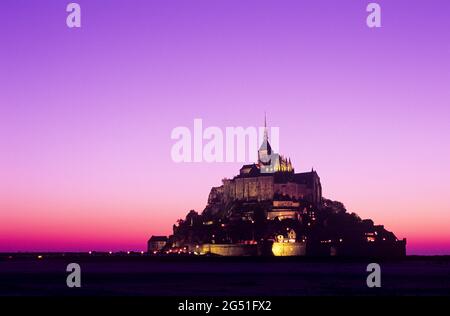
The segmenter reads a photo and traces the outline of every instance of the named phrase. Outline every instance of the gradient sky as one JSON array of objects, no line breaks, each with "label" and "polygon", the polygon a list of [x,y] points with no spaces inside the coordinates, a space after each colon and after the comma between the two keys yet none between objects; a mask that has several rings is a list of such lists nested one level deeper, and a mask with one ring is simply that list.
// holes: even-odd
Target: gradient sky
[{"label": "gradient sky", "polygon": [[397,1],[377,1],[382,7],[382,29],[369,29],[366,25],[366,5],[371,1],[203,0],[128,1],[122,0],[79,0],[82,10],[82,29],[70,29],[65,26],[67,1],[1,0],[0,5],[0,251],[33,251],[144,250],[150,234],[171,234],[172,224],[190,209],[203,210],[210,188],[219,185],[222,178],[236,175],[239,163],[174,163],[171,159],[171,130],[179,125],[193,128],[193,118],[202,118],[204,126],[257,126],[263,123],[264,111],[268,112],[268,124],[280,127],[281,152],[292,158],[296,171],[306,171],[314,167],[320,175],[325,197],[342,201],[348,209],[385,226],[400,238],[408,238],[408,254],[450,254],[450,18],[450,2],[446,0]]}]

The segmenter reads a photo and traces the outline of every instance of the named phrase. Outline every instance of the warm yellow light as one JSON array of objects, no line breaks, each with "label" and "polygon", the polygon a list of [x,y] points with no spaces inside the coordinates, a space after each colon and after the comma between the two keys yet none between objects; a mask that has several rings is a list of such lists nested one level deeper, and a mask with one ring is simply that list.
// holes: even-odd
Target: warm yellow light
[{"label": "warm yellow light", "polygon": [[42,259],[44,257],[42,255],[38,255],[37,257],[38,259]]}]

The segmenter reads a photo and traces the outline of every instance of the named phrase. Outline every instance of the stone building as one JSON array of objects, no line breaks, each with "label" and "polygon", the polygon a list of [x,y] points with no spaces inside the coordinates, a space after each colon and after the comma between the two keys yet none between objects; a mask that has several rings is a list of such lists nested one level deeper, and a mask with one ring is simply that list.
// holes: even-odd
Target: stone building
[{"label": "stone building", "polygon": [[[322,188],[320,178],[316,171],[296,173],[290,159],[273,152],[265,129],[263,142],[258,151],[258,161],[241,167],[239,174],[232,178],[222,180],[222,185],[211,189],[208,199],[208,204],[200,215],[192,211],[174,227],[174,234],[171,238],[172,247],[186,247],[196,254],[212,254],[226,256],[254,256],[258,255],[295,256],[309,255],[314,256],[384,256],[401,257],[406,255],[406,240],[398,240],[396,236],[381,225],[376,225],[370,220],[363,220],[353,213],[349,214],[341,202],[328,200],[322,197]],[[197,216],[200,220],[192,221]]]},{"label": "stone building", "polygon": [[168,238],[165,236],[151,236],[151,237],[148,241],[147,245],[148,251],[148,253],[152,253],[161,251],[166,245],[168,241]]},{"label": "stone building", "polygon": [[214,188],[215,192],[223,193],[225,199],[231,201],[239,200],[242,201],[263,201],[272,200],[277,196],[286,196],[296,200],[305,200],[316,205],[320,204],[322,197],[322,190],[319,176],[316,171],[312,170],[309,172],[299,173],[295,173],[290,159],[273,152],[268,139],[267,128],[265,128],[263,143],[258,151],[258,162],[256,163],[245,165],[240,169],[240,173],[232,179],[224,179],[221,187]]}]

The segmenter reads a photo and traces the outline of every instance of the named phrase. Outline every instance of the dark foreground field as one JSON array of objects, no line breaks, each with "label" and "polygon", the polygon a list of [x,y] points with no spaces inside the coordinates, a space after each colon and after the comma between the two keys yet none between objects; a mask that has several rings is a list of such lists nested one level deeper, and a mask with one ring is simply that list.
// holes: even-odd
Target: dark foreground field
[{"label": "dark foreground field", "polygon": [[[320,259],[306,258],[229,258],[185,257],[151,257],[143,255],[113,256],[104,255],[92,256],[72,254],[48,254],[39,259],[36,255],[14,255],[2,254],[0,258],[0,296],[59,296],[82,295],[108,296],[112,295],[143,296],[220,296],[225,295],[241,296],[356,295],[450,295],[450,257],[409,257],[399,260],[376,260],[325,258]],[[366,267],[369,262],[378,262],[381,266],[381,288],[367,288],[366,283]],[[73,262],[81,265],[81,288],[68,288],[66,284],[66,265]]]}]

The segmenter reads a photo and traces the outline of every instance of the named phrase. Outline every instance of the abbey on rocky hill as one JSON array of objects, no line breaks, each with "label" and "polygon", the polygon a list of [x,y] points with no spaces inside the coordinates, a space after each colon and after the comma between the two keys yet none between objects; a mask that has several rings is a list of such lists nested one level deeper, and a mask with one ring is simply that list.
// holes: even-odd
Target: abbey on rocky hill
[{"label": "abbey on rocky hill", "polygon": [[178,253],[177,254],[235,256],[335,256],[394,257],[406,255],[406,239],[400,240],[391,232],[387,231],[383,225],[375,225],[371,219],[362,220],[354,213],[348,213],[342,203],[323,198],[320,179],[316,171],[295,173],[291,160],[273,151],[270,145],[266,127],[263,141],[258,151],[258,161],[242,167],[238,175],[231,179],[222,179],[222,185],[211,189],[207,205],[201,214],[191,210],[184,219],[180,219],[173,227],[173,233],[162,247],[157,248],[149,243],[149,247],[155,255]]}]

